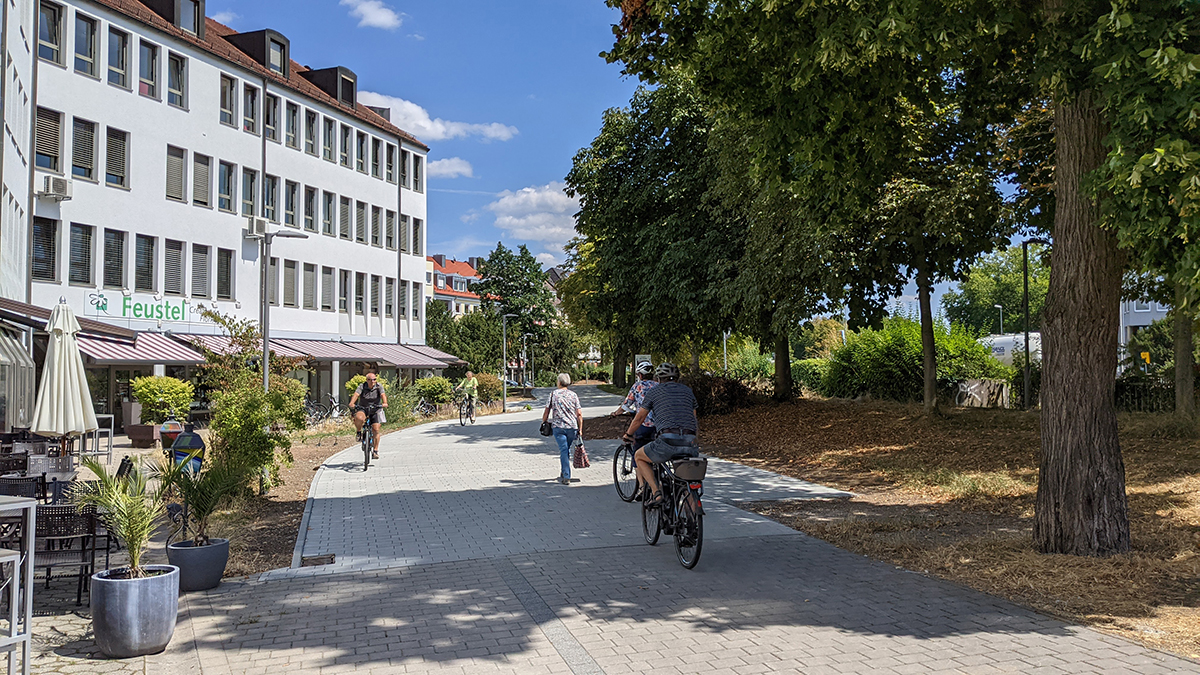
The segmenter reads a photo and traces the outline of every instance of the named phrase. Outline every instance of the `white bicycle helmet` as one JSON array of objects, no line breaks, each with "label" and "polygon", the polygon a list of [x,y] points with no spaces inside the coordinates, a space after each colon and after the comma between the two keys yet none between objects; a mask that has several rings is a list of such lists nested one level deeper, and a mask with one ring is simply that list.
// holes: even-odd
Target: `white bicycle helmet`
[{"label": "white bicycle helmet", "polygon": [[679,369],[674,365],[668,362],[664,362],[659,364],[655,372],[656,378],[659,379],[678,379],[680,375]]},{"label": "white bicycle helmet", "polygon": [[654,368],[652,364],[648,361],[643,361],[638,363],[636,369],[636,373],[640,375],[649,375],[654,372]]}]

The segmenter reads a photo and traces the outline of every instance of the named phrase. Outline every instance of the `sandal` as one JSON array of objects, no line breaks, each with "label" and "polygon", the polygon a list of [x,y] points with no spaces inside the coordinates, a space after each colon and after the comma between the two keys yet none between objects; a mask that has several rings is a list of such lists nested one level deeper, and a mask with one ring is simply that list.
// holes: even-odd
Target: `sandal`
[{"label": "sandal", "polygon": [[656,507],[661,505],[664,501],[661,491],[656,491],[658,492],[653,492],[649,498],[645,500],[647,506],[652,507]]}]

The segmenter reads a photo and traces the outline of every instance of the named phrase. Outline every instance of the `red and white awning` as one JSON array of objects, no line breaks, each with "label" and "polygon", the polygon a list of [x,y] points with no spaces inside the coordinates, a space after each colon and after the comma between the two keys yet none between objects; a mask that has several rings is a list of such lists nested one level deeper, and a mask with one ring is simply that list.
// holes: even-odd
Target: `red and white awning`
[{"label": "red and white awning", "polygon": [[376,358],[370,360],[383,361],[400,368],[439,369],[446,367],[446,363],[417,352],[404,345],[385,343],[368,343],[354,342],[349,344],[360,351]]},{"label": "red and white awning", "polygon": [[79,349],[95,364],[100,365],[131,364],[196,365],[204,363],[205,359],[202,354],[165,335],[156,333],[138,333],[134,341],[103,338],[92,335],[78,334]]},{"label": "red and white awning", "polygon": [[[228,353],[231,340],[227,335],[196,334],[186,334],[184,335],[175,335],[176,338],[201,346],[214,353],[223,354]],[[271,349],[278,357],[303,358],[306,354],[280,344],[278,340],[270,340]]]},{"label": "red and white awning", "polygon": [[271,341],[273,345],[277,344],[309,358],[313,361],[330,361],[353,362],[374,361],[379,360],[359,350],[349,344],[336,341],[290,339],[280,339]]},{"label": "red and white awning", "polygon": [[457,357],[425,345],[405,345],[406,348],[421,354],[443,362],[450,365],[467,365],[467,362]]}]

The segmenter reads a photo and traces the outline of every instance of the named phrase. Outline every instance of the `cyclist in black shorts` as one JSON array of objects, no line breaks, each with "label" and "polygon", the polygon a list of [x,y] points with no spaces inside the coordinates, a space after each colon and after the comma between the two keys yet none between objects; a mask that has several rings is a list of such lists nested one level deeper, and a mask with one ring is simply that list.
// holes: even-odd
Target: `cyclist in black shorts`
[{"label": "cyclist in black shorts", "polygon": [[[372,453],[372,458],[379,459],[378,449],[381,437],[381,424],[387,422],[383,409],[388,406],[387,396],[382,386],[377,381],[377,374],[373,371],[366,374],[366,381],[357,388],[353,394],[349,405],[351,409],[355,411],[353,419],[356,429],[358,439],[361,441],[366,418],[365,408],[371,408],[375,410],[371,422],[371,430],[374,436],[374,449]],[[361,403],[361,408],[356,407]]]},{"label": "cyclist in black shorts", "polygon": [[662,501],[660,487],[654,475],[653,464],[667,461],[676,456],[700,456],[696,446],[698,427],[695,396],[691,389],[678,381],[680,373],[675,365],[663,362],[656,370],[657,385],[646,392],[637,413],[622,438],[626,442],[633,442],[635,433],[650,413],[654,412],[657,436],[655,440],[635,452],[635,459],[638,475],[643,486],[649,486],[651,490],[649,501],[656,504]]}]

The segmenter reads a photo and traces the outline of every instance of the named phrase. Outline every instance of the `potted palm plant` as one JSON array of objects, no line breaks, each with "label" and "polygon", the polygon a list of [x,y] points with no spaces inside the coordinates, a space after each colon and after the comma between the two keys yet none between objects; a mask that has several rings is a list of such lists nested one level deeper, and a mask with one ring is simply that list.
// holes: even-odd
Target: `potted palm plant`
[{"label": "potted palm plant", "polygon": [[72,499],[77,505],[95,507],[110,534],[124,543],[128,553],[128,567],[104,570],[92,575],[90,595],[93,630],[97,644],[103,653],[113,658],[125,658],[160,652],[167,646],[173,634],[178,609],[179,569],[172,565],[143,565],[141,561],[153,532],[165,517],[166,489],[172,482],[179,468],[162,459],[153,472],[159,479],[156,485],[151,485],[148,467],[136,465],[126,476],[118,477],[93,458],[85,458],[81,463],[97,476],[95,486],[71,494]]},{"label": "potted palm plant", "polygon": [[185,528],[190,523],[194,528],[194,536],[187,540],[169,544],[167,550],[169,562],[180,569],[180,591],[191,591],[211,589],[219,584],[228,562],[229,540],[224,538],[210,538],[208,533],[210,518],[228,499],[245,486],[255,470],[251,467],[231,462],[227,459],[217,459],[197,471],[185,470],[173,472],[173,483],[185,505]]}]

